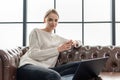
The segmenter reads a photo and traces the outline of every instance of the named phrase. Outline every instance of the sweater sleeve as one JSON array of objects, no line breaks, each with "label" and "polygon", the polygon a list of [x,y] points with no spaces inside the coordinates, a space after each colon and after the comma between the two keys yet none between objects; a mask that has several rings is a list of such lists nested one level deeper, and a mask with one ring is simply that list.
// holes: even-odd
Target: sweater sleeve
[{"label": "sweater sleeve", "polygon": [[[68,41],[69,40],[60,36],[59,37],[61,41],[61,43],[64,43]],[[80,47],[82,44],[83,43],[79,40],[74,40],[77,42],[77,46],[75,47]]]},{"label": "sweater sleeve", "polygon": [[41,47],[42,41],[39,39],[38,41],[38,36],[36,30],[33,30],[30,35],[29,40],[30,41],[29,44],[30,47],[28,55],[29,55],[29,57],[35,60],[42,61],[48,59],[52,57],[60,55],[59,54],[59,53],[57,49],[57,47],[55,47],[47,49],[42,50]]}]

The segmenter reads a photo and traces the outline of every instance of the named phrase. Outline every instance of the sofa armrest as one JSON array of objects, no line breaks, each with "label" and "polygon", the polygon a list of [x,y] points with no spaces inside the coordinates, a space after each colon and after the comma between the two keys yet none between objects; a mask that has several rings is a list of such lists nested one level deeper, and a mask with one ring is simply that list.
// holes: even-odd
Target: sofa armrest
[{"label": "sofa armrest", "polygon": [[16,49],[2,50],[0,50],[0,62],[1,66],[0,69],[1,71],[0,70],[1,78],[3,80],[16,80],[16,70],[18,66],[21,52],[21,50],[16,48]]},{"label": "sofa armrest", "polygon": [[2,73],[3,75],[2,65],[2,61],[0,57],[0,80],[3,80],[3,76]]}]

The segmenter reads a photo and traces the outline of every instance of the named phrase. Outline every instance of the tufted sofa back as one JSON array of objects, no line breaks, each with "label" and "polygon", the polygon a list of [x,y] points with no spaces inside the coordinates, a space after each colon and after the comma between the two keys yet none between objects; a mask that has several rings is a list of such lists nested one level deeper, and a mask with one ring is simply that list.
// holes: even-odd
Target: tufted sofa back
[{"label": "tufted sofa back", "polygon": [[2,70],[0,73],[0,80],[15,80],[16,70],[19,62],[20,56],[22,53],[21,54],[20,50],[16,49],[11,49],[7,50],[0,50],[0,60],[1,58],[0,65],[1,66],[0,70]]}]

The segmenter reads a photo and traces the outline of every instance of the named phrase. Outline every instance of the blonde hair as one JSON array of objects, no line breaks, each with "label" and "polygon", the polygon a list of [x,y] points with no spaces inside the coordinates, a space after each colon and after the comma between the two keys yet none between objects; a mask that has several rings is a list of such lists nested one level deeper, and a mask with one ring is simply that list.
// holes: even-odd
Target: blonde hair
[{"label": "blonde hair", "polygon": [[58,12],[54,9],[49,9],[46,13],[44,17],[45,18],[47,18],[50,13],[53,13],[57,15],[59,19],[59,15]]}]

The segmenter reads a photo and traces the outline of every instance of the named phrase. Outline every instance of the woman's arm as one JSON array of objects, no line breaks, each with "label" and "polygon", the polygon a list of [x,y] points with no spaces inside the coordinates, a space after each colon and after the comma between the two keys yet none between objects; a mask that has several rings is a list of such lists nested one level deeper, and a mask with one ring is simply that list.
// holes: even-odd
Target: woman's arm
[{"label": "woman's arm", "polygon": [[55,47],[47,49],[42,50],[41,48],[42,44],[42,41],[39,39],[38,41],[38,35],[36,31],[36,29],[34,29],[31,33],[29,39],[30,43],[29,41],[29,48],[30,46],[29,53],[30,54],[28,54],[30,58],[41,61],[44,60],[48,59],[54,56],[58,56],[59,54],[58,49],[57,51],[57,47]]}]

